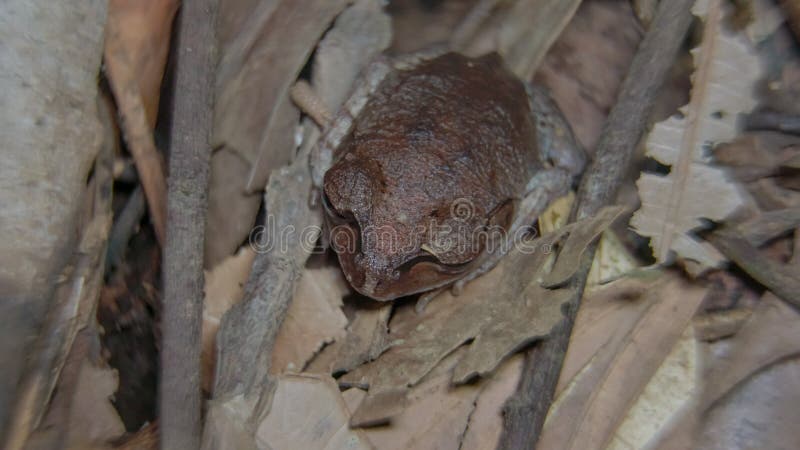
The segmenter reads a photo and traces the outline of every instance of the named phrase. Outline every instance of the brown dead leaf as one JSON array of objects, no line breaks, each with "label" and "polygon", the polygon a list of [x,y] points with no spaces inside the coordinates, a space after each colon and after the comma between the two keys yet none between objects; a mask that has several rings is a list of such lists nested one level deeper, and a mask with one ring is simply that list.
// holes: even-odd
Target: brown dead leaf
[{"label": "brown dead leaf", "polygon": [[737,229],[750,244],[756,247],[760,247],[772,239],[783,235],[800,226],[800,208],[790,208],[778,210],[763,212],[747,221],[737,225]]},{"label": "brown dead leaf", "polygon": [[272,356],[271,372],[275,374],[287,371],[300,372],[306,364],[323,345],[344,338],[347,320],[341,309],[343,296],[349,292],[349,288],[338,267],[328,266],[319,268],[307,268],[302,275],[286,316],[277,337]]},{"label": "brown dead leaf", "polygon": [[800,317],[796,311],[770,293],[766,293],[749,320],[731,340],[728,348],[723,354],[709,355],[707,373],[703,376],[707,382],[702,396],[701,409],[706,410],[738,384],[770,364],[793,355],[800,353]]},{"label": "brown dead leaf", "polygon": [[277,380],[277,385],[273,397],[271,410],[257,426],[255,438],[257,447],[263,449],[279,450],[352,449],[369,449],[373,448],[362,431],[349,429],[348,424],[350,414],[334,379],[329,376],[295,375],[281,375]]},{"label": "brown dead leaf", "polygon": [[[134,68],[148,123],[152,131],[155,126],[163,76],[170,43],[173,20],[179,5],[179,0],[110,0],[106,27],[107,41],[106,45],[119,45],[119,49],[124,51],[129,67]],[[118,39],[119,43],[111,43],[113,39]]]},{"label": "brown dead leaf", "polygon": [[372,304],[356,309],[354,317],[348,326],[346,336],[325,347],[311,362],[307,370],[311,372],[330,373],[348,372],[359,365],[376,358],[386,350],[390,344],[388,336],[388,322],[392,308],[392,303],[384,303],[372,302]]},{"label": "brown dead leaf", "polygon": [[125,433],[125,428],[116,410],[110,401],[117,389],[118,383],[118,377],[116,371],[108,367],[98,367],[87,359],[82,364],[77,380],[77,384],[71,407],[66,441],[75,447],[90,444],[103,444],[119,437]]},{"label": "brown dead leaf", "polygon": [[475,404],[475,408],[470,417],[460,450],[479,450],[496,448],[503,429],[503,407],[507,399],[515,393],[523,366],[524,356],[520,354],[507,359],[488,379],[481,381],[482,389]]},{"label": "brown dead leaf", "polygon": [[[288,97],[288,91],[320,37],[334,18],[347,4],[344,0],[329,1],[317,0],[282,0],[261,23],[252,25],[258,29],[258,35],[246,40],[248,48],[245,61],[223,59],[219,67],[220,79],[218,83],[219,90],[215,110],[214,140],[215,146],[224,146],[237,153],[254,166],[259,158],[270,162],[260,169],[258,175],[249,177],[248,188],[252,190],[262,190],[270,170],[288,163],[294,148],[293,131],[298,116]],[[293,115],[295,120],[287,121],[287,115]]]},{"label": "brown dead leaf", "polygon": [[591,152],[598,140],[608,112],[616,100],[617,92],[642,37],[642,33],[629,2],[606,2],[584,1],[545,57],[535,77],[536,81],[548,87],[558,105],[572,126],[579,141]]},{"label": "brown dead leaf", "polygon": [[[587,319],[579,317],[575,332],[576,341],[571,344],[559,384],[563,389],[552,408],[539,443],[542,449],[573,448],[581,449],[604,448],[610,441],[636,401],[683,333],[703,298],[706,289],[691,286],[675,274],[665,274],[653,280],[645,281],[644,288],[636,281],[631,292],[630,281],[621,280],[605,288],[609,310],[592,310],[590,297],[581,312]],[[624,300],[621,305],[613,290],[616,285],[623,286],[623,300],[629,293],[643,292],[639,300]],[[626,312],[618,308],[633,308]],[[588,325],[587,333],[580,331]],[[570,362],[576,358],[583,363]]]},{"label": "brown dead leaf", "polygon": [[779,362],[755,374],[734,391],[727,396],[705,417],[699,432],[699,439],[691,448],[705,450],[791,449],[800,448],[800,434],[797,429],[797,406],[800,402],[800,360],[795,359]]},{"label": "brown dead leaf", "polygon": [[463,348],[446,358],[416,386],[411,389],[407,396],[407,406],[402,413],[393,417],[389,426],[384,427],[368,428],[363,430],[371,443],[381,450],[430,450],[459,449],[470,417],[475,407],[475,401],[481,390],[480,385],[465,385],[454,387],[450,385],[450,372],[461,357]]},{"label": "brown dead leaf", "polygon": [[579,227],[572,229],[565,243],[553,268],[541,283],[546,287],[552,287],[564,284],[574,275],[578,268],[576,262],[581,260],[588,245],[595,241],[606,228],[625,212],[625,208],[617,207],[615,208],[606,208]]}]

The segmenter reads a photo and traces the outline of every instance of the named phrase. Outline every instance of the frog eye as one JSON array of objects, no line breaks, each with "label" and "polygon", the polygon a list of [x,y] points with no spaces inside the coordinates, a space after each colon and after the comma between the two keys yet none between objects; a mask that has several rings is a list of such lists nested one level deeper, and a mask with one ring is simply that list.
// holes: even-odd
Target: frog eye
[{"label": "frog eye", "polygon": [[344,214],[338,211],[332,204],[327,194],[323,190],[322,199],[322,203],[326,214],[330,219],[336,223],[344,223],[348,222],[350,223],[355,222],[355,217],[350,213]]}]

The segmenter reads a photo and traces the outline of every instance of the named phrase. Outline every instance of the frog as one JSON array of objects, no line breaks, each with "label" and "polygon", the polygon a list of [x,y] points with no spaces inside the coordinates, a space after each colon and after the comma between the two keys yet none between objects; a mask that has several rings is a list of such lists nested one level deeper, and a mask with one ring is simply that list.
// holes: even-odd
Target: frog
[{"label": "frog", "polygon": [[[380,302],[421,294],[423,304],[443,289],[452,288],[457,294],[467,282],[494,268],[518,236],[528,232],[535,220],[553,200],[567,193],[585,168],[587,156],[562,112],[543,87],[519,80],[506,66],[497,52],[475,57],[438,49],[401,57],[381,56],[367,66],[355,84],[351,94],[337,113],[307,111],[324,129],[310,157],[312,180],[323,208],[326,240],[335,253],[345,278],[356,292]],[[301,109],[312,110],[315,102],[299,102]]]}]

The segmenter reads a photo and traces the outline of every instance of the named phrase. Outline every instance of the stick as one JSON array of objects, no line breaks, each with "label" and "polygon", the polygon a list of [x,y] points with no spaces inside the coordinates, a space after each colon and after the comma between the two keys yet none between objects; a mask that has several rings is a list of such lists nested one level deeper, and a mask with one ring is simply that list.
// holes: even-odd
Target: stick
[{"label": "stick", "polygon": [[[577,209],[573,213],[573,221],[591,216],[613,200],[634,151],[643,134],[658,90],[663,83],[687,32],[692,18],[690,10],[694,0],[660,1],[655,18],[636,55],[621,88],[618,99],[607,120],[592,164],[582,182],[578,195]],[[553,331],[548,339],[528,352],[516,394],[506,403],[504,410],[504,431],[499,444],[500,449],[530,449],[535,447],[551,404],[590,267],[596,248],[594,243],[587,250],[572,283],[575,292],[565,308],[565,318]]]},{"label": "stick", "polygon": [[182,3],[176,47],[176,66],[171,130],[170,177],[168,185],[166,240],[164,250],[164,294],[162,323],[163,337],[161,353],[161,382],[159,387],[160,448],[170,450],[199,449],[201,440],[200,331],[203,297],[203,245],[205,230],[210,153],[209,133],[212,127],[212,111],[216,18],[217,0],[196,0]]}]

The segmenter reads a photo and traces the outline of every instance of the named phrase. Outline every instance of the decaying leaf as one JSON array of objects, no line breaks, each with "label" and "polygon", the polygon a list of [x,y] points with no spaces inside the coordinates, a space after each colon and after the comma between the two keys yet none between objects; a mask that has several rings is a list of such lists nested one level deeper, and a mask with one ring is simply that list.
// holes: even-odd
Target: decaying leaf
[{"label": "decaying leaf", "polygon": [[691,325],[685,328],[683,333],[629,410],[623,421],[615,431],[612,439],[607,449],[612,450],[629,450],[652,447],[653,443],[658,442],[663,434],[667,433],[671,423],[684,414],[694,405],[700,387],[699,370],[700,361],[698,345]]},{"label": "decaying leaf", "polygon": [[272,357],[271,372],[278,373],[285,371],[300,371],[313,356],[324,344],[344,338],[347,320],[341,309],[343,296],[350,291],[338,267],[329,266],[318,268],[307,268],[302,275],[286,316],[277,337]]},{"label": "decaying leaf", "polygon": [[546,287],[552,287],[560,285],[566,282],[574,275],[578,268],[576,261],[580,261],[587,246],[600,236],[608,224],[612,223],[624,212],[624,208],[606,208],[595,216],[588,219],[584,226],[577,227],[571,231],[555,265],[542,282],[542,285]]},{"label": "decaying leaf", "polygon": [[[468,284],[461,295],[455,296],[449,292],[442,293],[420,314],[401,307],[390,324],[391,338],[398,343],[377,359],[354,370],[340,379],[344,385],[369,386],[371,396],[415,385],[447,355],[470,339],[474,339],[453,369],[452,378],[455,383],[464,383],[475,376],[488,374],[506,357],[536,339],[546,335],[562,316],[561,307],[571,293],[570,288],[550,290],[541,287],[539,281],[547,267],[550,249],[566,232],[581,228],[575,235],[591,239],[601,230],[607,227],[618,213],[618,209],[598,215],[606,220],[580,222],[560,231],[527,243],[518,243],[500,262],[495,269]],[[587,243],[576,238],[571,244],[580,247]],[[581,252],[566,252],[577,256]]]},{"label": "decaying leaf", "polygon": [[305,449],[309,450],[360,449],[369,449],[373,448],[362,431],[349,429],[349,411],[335,382],[330,376],[294,375],[282,375],[277,380],[270,413],[257,425],[256,444],[258,449],[281,450]]},{"label": "decaying leaf", "polygon": [[416,386],[411,389],[407,396],[407,406],[405,410],[392,417],[390,426],[363,429],[373,446],[382,450],[418,450],[459,449],[466,428],[482,386],[474,385],[451,386],[449,373],[458,361],[463,348],[446,358]]},{"label": "decaying leaf", "polygon": [[800,434],[797,429],[797,406],[800,401],[800,359],[795,358],[778,362],[755,374],[728,396],[724,397],[719,405],[706,415],[700,428],[698,440],[691,448],[706,450],[792,449],[800,448]]},{"label": "decaying leaf", "polygon": [[[593,307],[592,297],[588,298],[580,313],[559,384],[561,391],[548,417],[539,446],[550,449],[602,449],[613,440],[618,429],[638,400],[649,401],[651,406],[657,404],[660,417],[655,416],[648,419],[648,428],[656,430],[666,427],[669,417],[676,412],[677,397],[686,401],[687,394],[665,398],[654,404],[652,396],[642,395],[653,378],[685,331],[704,296],[706,289],[692,286],[675,274],[663,274],[652,279],[630,280],[622,279],[601,289],[603,303]],[[633,299],[626,297],[632,294],[636,295]]]},{"label": "decaying leaf", "polygon": [[176,0],[110,0],[106,30],[107,47],[110,40],[118,40],[118,50],[124,51],[124,55],[112,55],[117,58],[122,57],[127,59],[127,64],[137,69],[132,73],[137,79],[149,127],[151,131],[155,126],[163,76],[169,48],[173,19],[180,3]]},{"label": "decaying leaf", "polygon": [[711,246],[698,240],[689,233],[702,225],[702,218],[723,220],[745,201],[737,187],[727,181],[722,170],[708,164],[708,149],[719,143],[732,140],[737,134],[736,115],[754,107],[753,85],[761,76],[760,63],[749,41],[740,34],[733,34],[724,28],[725,3],[720,0],[703,0],[696,3],[693,12],[705,21],[702,44],[693,51],[696,66],[690,103],[681,109],[681,114],[656,125],[647,142],[647,154],[672,169],[667,176],[644,173],[637,183],[643,207],[635,213],[631,223],[639,234],[650,237],[654,255],[658,261],[664,263],[670,261],[673,252],[704,267],[716,266],[724,259]]},{"label": "decaying leaf", "polygon": [[800,314],[770,293],[766,293],[748,321],[732,339],[722,354],[708,355],[706,373],[703,378],[707,380],[700,405],[702,410],[707,409],[738,384],[766,366],[789,356],[800,354]]},{"label": "decaying leaf", "polygon": [[495,448],[500,438],[503,427],[502,416],[503,407],[507,399],[514,394],[522,371],[524,356],[520,354],[507,359],[488,379],[482,381],[483,387],[475,404],[475,408],[470,416],[468,425],[459,450],[479,450]]},{"label": "decaying leaf", "polygon": [[118,414],[110,400],[117,389],[118,379],[116,371],[108,367],[100,367],[85,359],[81,366],[68,420],[69,426],[67,430],[68,434],[66,441],[71,445],[77,448],[90,444],[104,444],[125,434],[125,428]]},{"label": "decaying leaf", "polygon": [[609,110],[614,105],[619,88],[628,70],[635,51],[642,38],[642,32],[629,2],[584,1],[545,57],[536,74],[535,81],[549,88],[553,97],[571,125],[577,138],[590,153],[599,138]]},{"label": "decaying leaf", "polygon": [[390,344],[388,334],[388,322],[393,304],[373,302],[357,309],[344,337],[325,347],[312,361],[307,370],[311,372],[332,373],[348,372],[361,364],[376,358],[386,350]]}]

